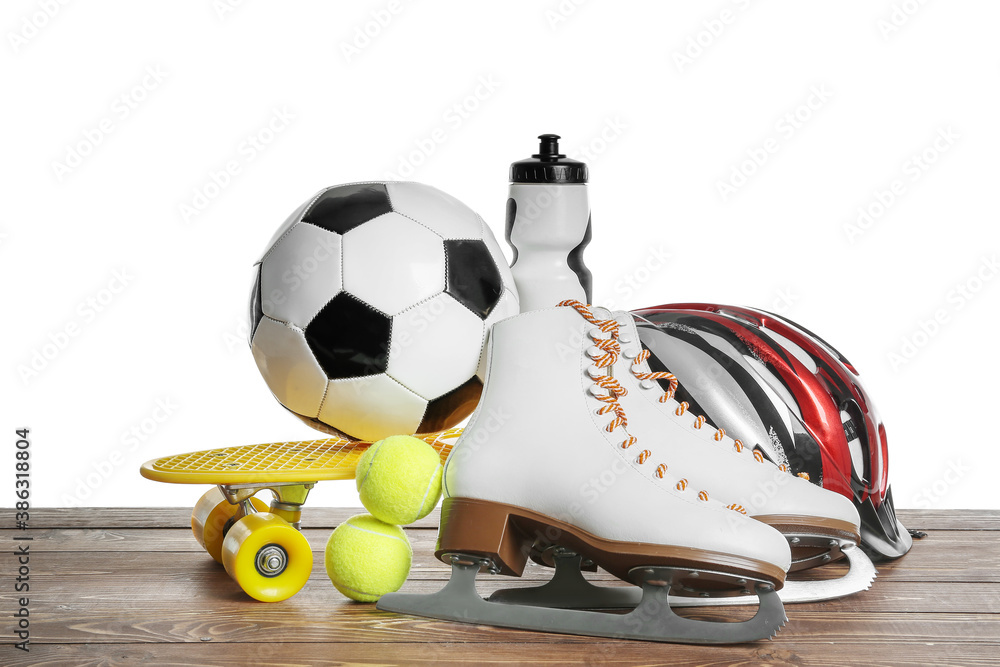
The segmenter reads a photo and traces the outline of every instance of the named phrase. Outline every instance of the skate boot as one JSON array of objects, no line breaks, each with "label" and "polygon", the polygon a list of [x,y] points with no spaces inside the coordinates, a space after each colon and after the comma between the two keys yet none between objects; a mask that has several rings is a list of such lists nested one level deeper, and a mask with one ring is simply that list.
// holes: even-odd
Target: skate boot
[{"label": "skate boot", "polygon": [[[634,420],[619,401],[625,390],[611,372],[622,365],[617,321],[596,319],[586,308],[558,307],[519,315],[496,324],[492,330],[483,398],[446,464],[437,558],[452,565],[452,578],[442,591],[429,595],[395,593],[381,597],[378,609],[464,622],[583,635],[694,643],[744,642],[772,636],[786,620],[776,589],[781,588],[790,559],[788,543],[777,530],[715,500],[690,480],[709,467],[701,462],[686,467],[669,461],[671,443],[661,433],[647,443],[633,433]],[[564,553],[578,565],[598,566],[638,588],[569,588],[586,596],[637,592],[638,606],[627,615],[486,601],[475,592],[475,576],[480,572],[520,576],[531,553]],[[734,623],[700,621],[676,616],[670,609],[667,595],[715,598],[756,594],[760,606],[753,619]],[[608,598],[571,600],[562,607],[607,607]],[[595,329],[609,335],[592,338]],[[659,424],[663,418],[646,410]],[[642,430],[657,431],[656,423]]]},{"label": "skate boot", "polygon": [[668,373],[651,371],[647,363],[649,352],[641,346],[634,320],[629,313],[617,312],[613,316],[620,325],[618,331],[604,332],[593,326],[590,335],[600,341],[606,336],[616,339],[623,355],[612,371],[627,392],[619,401],[636,425],[629,431],[643,442],[662,440],[671,444],[662,461],[668,466],[682,466],[690,483],[707,492],[709,496],[779,530],[789,541],[792,558],[789,573],[808,569],[846,557],[850,566],[848,573],[840,578],[815,581],[788,580],[781,596],[784,603],[819,600],[839,597],[869,588],[876,573],[872,563],[857,546],[859,542],[860,518],[850,499],[790,474],[785,466],[777,466],[756,451],[707,424],[704,417],[692,413],[686,404],[673,399],[678,380]]}]

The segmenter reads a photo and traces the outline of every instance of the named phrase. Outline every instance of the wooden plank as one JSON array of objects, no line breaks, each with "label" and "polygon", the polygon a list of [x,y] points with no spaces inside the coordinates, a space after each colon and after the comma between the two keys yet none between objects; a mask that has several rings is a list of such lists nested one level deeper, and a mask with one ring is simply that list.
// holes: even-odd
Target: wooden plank
[{"label": "wooden plank", "polygon": [[[191,507],[171,508],[38,508],[32,509],[31,524],[33,528],[58,528],[87,527],[122,528],[139,526],[153,528],[175,528],[189,525],[191,508],[207,487],[194,486],[192,490]],[[909,528],[925,530],[945,530],[1000,531],[1000,510],[899,510],[897,514],[902,522]],[[333,528],[354,514],[365,512],[363,508],[330,508],[307,505],[304,514],[305,525],[317,528]],[[417,523],[414,527],[437,527],[439,519],[439,511],[435,510],[432,514]]]},{"label": "wooden plank", "polygon": [[[896,561],[878,564],[881,579],[894,579],[910,581],[1000,582],[1000,532],[934,531],[917,544],[905,558]],[[201,548],[186,529],[108,528],[60,528],[32,531],[32,548],[36,553],[74,551],[111,552],[115,553],[148,551],[202,553]],[[414,550],[415,563],[437,578],[446,578],[448,568],[432,558],[437,532],[431,528],[406,528]],[[321,553],[331,530],[324,528],[303,530],[314,551]],[[840,576],[841,570],[823,568],[832,576]],[[413,576],[421,576],[419,567]]]},{"label": "wooden plank", "polygon": [[[49,613],[56,617],[69,600],[84,600],[100,614],[102,605],[117,610],[119,605],[141,601],[150,608],[160,602],[203,606],[213,612],[241,608],[251,602],[218,566],[203,562],[191,571],[183,573],[151,573],[141,570],[111,575],[62,574],[37,578],[31,596],[34,615]],[[788,614],[795,615],[817,611],[841,611],[861,613],[981,613],[1000,614],[1000,584],[927,582],[915,587],[912,582],[878,581],[871,589],[851,596],[819,603],[788,605]],[[317,562],[310,580],[296,598],[298,604],[314,607],[316,613],[325,613],[331,603],[345,602],[327,580],[322,564]],[[541,584],[546,580],[540,576],[517,579],[490,577],[479,586],[480,593],[485,596],[498,589]],[[432,593],[443,587],[445,579],[411,578],[402,589],[407,592]],[[0,596],[5,608],[13,608],[19,595],[11,591],[3,591]],[[601,586],[614,586],[617,582],[591,578]]]},{"label": "wooden plank", "polygon": [[909,529],[926,530],[960,530],[983,531],[1000,531],[1000,510],[984,510],[964,509],[942,510],[900,509],[897,512],[897,518]]},{"label": "wooden plank", "polygon": [[[120,665],[153,664],[169,667],[186,667],[190,665],[225,666],[236,664],[267,664],[279,667],[311,667],[335,663],[420,664],[466,665],[472,663],[480,664],[565,666],[585,664],[719,667],[737,664],[807,664],[819,667],[838,667],[850,661],[851,647],[842,644],[836,647],[796,644],[778,640],[749,645],[705,647],[630,641],[594,641],[583,644],[569,644],[557,641],[546,644],[478,643],[472,646],[453,642],[434,643],[360,644],[306,643],[242,644],[207,642],[197,644],[125,645],[121,644],[67,645],[33,645],[29,654],[16,651],[3,657],[9,667],[61,667],[68,665],[83,667],[114,667]],[[914,642],[893,644],[890,656],[877,653],[857,657],[875,663],[892,664],[900,667],[996,665],[996,647],[980,644]]]},{"label": "wooden plank", "polygon": [[[49,528],[182,528],[190,526],[191,510],[199,498],[209,487],[194,486],[192,490],[191,507],[168,508],[32,508],[30,527],[37,530]],[[311,527],[332,529],[353,515],[365,512],[364,508],[330,508],[307,505],[303,512],[303,524]],[[435,510],[428,516],[412,525],[416,527],[437,528],[439,521],[439,511]],[[8,521],[0,530],[10,530],[7,526],[13,523]]]},{"label": "wooden plank", "polygon": [[[905,524],[931,531],[904,560],[879,565],[880,575],[871,591],[826,603],[788,606],[789,623],[774,640],[739,646],[704,647],[621,641],[509,630],[381,613],[370,605],[348,602],[327,582],[321,552],[331,528],[359,510],[318,508],[306,514],[306,536],[315,551],[314,575],[303,591],[290,600],[272,605],[251,601],[197,545],[187,529],[189,510],[44,510],[33,512],[32,525],[51,527],[32,531],[32,651],[26,655],[10,647],[9,627],[0,629],[5,646],[0,651],[3,665],[242,664],[314,665],[342,662],[465,664],[636,664],[725,665],[737,663],[838,665],[854,659],[898,665],[995,665],[1000,647],[1000,512],[899,512]],[[424,593],[438,590],[448,578],[448,568],[433,558],[437,516],[433,515],[408,531],[415,550],[414,568],[404,590]],[[547,580],[550,570],[531,565],[523,578],[486,577],[480,592]],[[752,613],[752,608],[681,611],[684,616],[729,621]],[[621,585],[605,573],[591,577],[605,585]],[[12,592],[0,592],[3,608],[11,608]],[[829,577],[839,572],[833,567],[822,570]]]},{"label": "wooden plank", "polygon": [[[32,639],[37,643],[84,643],[201,642],[207,637],[217,641],[261,643],[286,642],[381,643],[414,642],[517,642],[546,643],[556,640],[551,634],[448,622],[381,612],[370,604],[358,604],[335,598],[331,589],[328,604],[318,611],[315,605],[296,598],[276,606],[246,601],[225,610],[211,605],[184,606],[173,600],[150,602],[148,598],[121,602],[111,608],[105,601],[96,605],[85,599],[67,601],[51,613],[39,609],[32,612]],[[1000,615],[951,613],[858,613],[833,610],[805,612],[790,610],[789,621],[776,640],[808,644],[845,643],[880,645],[921,641],[1000,644]],[[717,621],[742,620],[753,614],[751,609],[715,609],[683,610],[686,617]],[[566,636],[558,641],[587,642],[595,638]]]},{"label": "wooden plank", "polygon": [[[154,597],[184,600],[202,600],[211,605],[215,596],[238,590],[219,565],[209,558],[184,531],[132,529],[139,536],[181,533],[175,540],[185,545],[194,544],[190,550],[172,552],[157,542],[145,542],[153,551],[110,549],[98,551],[48,552],[35,550],[36,557],[31,563],[34,598],[78,594],[113,600],[124,593],[130,597],[137,590],[145,590],[150,583],[161,588]],[[1000,587],[1000,535],[988,540],[968,540],[966,532],[954,532],[954,541],[942,539],[937,554],[923,547],[891,565],[883,565],[871,591],[831,603],[858,610],[871,609],[864,604],[879,600],[882,592],[889,596],[886,601],[896,600],[894,611],[907,611],[906,604],[917,604],[936,590],[934,599],[956,611],[999,611],[1000,596],[991,599],[989,595]],[[444,585],[450,574],[449,568],[433,557],[433,536],[428,530],[418,530],[413,538],[414,560],[407,586],[419,586],[420,592],[430,592]],[[551,577],[552,570],[529,562],[521,578],[481,576],[480,580],[483,591],[542,583]],[[301,595],[317,586],[329,587],[323,562],[324,534],[314,530],[308,537],[312,543],[314,564],[312,581]],[[956,601],[971,600],[974,606],[956,608],[946,602],[950,588],[961,584],[968,598],[954,597]],[[846,569],[841,563],[814,570],[816,579],[841,576]],[[605,572],[587,573],[589,578],[604,585],[623,584]],[[953,563],[952,547],[959,547],[965,555],[961,565]],[[0,591],[0,599],[13,598],[14,591]],[[923,611],[935,610],[924,605]]]},{"label": "wooden plank", "polygon": [[[497,630],[382,614],[371,606],[347,601],[327,581],[322,561],[317,559],[310,582],[297,596],[280,604],[264,604],[249,599],[216,563],[199,553],[130,553],[112,554],[83,552],[55,555],[40,561],[32,572],[31,609],[33,637],[40,642],[115,642],[200,641],[203,636],[228,641],[439,641],[422,629],[429,624],[461,641],[494,641]],[[961,591],[946,583],[877,582],[874,590],[832,602],[790,606],[786,611],[793,623],[784,631],[810,643],[830,634],[854,634],[854,641],[897,641],[924,637],[938,641],[986,641],[1000,639],[1000,584],[968,584]],[[722,620],[749,616],[752,608],[683,611],[685,615]],[[414,592],[432,592],[444,585],[441,578],[412,577],[403,589]],[[487,594],[497,587],[516,585],[517,579],[491,576],[479,592]],[[546,642],[545,635],[518,633],[508,641]],[[4,607],[11,606],[12,593],[4,592]]]}]

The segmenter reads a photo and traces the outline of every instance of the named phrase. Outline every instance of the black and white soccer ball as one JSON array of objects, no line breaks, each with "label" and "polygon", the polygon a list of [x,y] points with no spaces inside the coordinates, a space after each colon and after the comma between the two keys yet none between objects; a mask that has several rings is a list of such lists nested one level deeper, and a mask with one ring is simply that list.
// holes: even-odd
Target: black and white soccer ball
[{"label": "black and white soccer ball", "polygon": [[432,433],[455,425],[471,413],[478,403],[482,388],[485,343],[491,324],[520,311],[514,281],[496,239],[481,217],[461,202],[436,188],[413,182],[368,182],[334,186],[323,190],[299,207],[277,231],[256,268],[249,309],[251,350],[258,367],[276,400],[303,421],[324,432],[370,442],[395,434]]}]

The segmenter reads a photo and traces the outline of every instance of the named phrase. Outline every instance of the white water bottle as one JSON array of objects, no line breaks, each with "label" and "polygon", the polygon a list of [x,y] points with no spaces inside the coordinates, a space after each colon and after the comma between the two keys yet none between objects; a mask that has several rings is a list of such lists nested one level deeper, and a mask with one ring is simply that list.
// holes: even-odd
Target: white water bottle
[{"label": "white water bottle", "polygon": [[558,135],[544,134],[539,136],[539,152],[530,158],[511,163],[509,196],[507,203],[505,236],[513,251],[512,272],[518,292],[522,312],[552,307],[565,299],[574,299],[589,304],[592,296],[592,277],[583,260],[583,252],[591,238],[590,209],[587,189],[588,171],[585,163],[569,159],[559,152]]}]

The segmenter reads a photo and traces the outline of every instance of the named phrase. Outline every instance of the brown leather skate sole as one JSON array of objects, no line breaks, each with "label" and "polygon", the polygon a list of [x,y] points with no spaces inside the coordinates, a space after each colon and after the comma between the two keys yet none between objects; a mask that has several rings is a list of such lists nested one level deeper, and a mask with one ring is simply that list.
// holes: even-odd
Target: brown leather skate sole
[{"label": "brown leather skate sole", "polygon": [[751,517],[767,524],[789,537],[792,559],[789,572],[804,570],[843,558],[842,547],[846,544],[856,545],[860,542],[860,536],[856,526],[852,523],[835,519],[796,515],[761,515]]},{"label": "brown leather skate sole", "polygon": [[755,559],[694,548],[656,544],[623,542],[602,538],[567,523],[525,508],[482,500],[452,497],[444,500],[441,512],[441,526],[435,555],[446,562],[445,554],[467,554],[490,559],[502,574],[520,576],[533,546],[537,549],[555,545],[574,551],[623,580],[635,583],[629,575],[631,569],[641,567],[666,567],[689,571],[679,577],[677,583],[692,590],[740,593],[747,585],[747,580],[767,582],[779,589],[783,586],[785,573],[780,567]]}]

